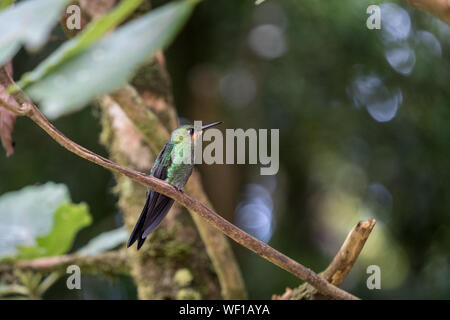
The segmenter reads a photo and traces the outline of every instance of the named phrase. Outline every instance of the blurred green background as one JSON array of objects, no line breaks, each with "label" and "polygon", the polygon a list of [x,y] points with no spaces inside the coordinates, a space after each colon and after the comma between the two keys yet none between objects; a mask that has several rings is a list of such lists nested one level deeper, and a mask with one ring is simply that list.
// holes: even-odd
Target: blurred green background
[{"label": "blurred green background", "polygon": [[[381,8],[382,30],[368,30],[366,8],[374,1],[353,0],[336,1],[296,0],[265,1],[262,5],[240,0],[220,0],[201,2],[184,29],[167,51],[167,65],[172,78],[175,101],[180,116],[185,120],[224,121],[222,128],[257,128],[280,129],[280,170],[276,176],[259,176],[259,165],[225,165],[201,166],[206,189],[219,213],[280,251],[318,272],[327,266],[352,227],[361,219],[375,218],[378,222],[359,259],[341,287],[362,298],[450,298],[450,292],[450,125],[449,62],[450,27],[428,14],[407,7],[403,1],[387,2],[375,1]],[[0,156],[0,194],[27,186],[52,181],[67,184],[74,203],[87,202],[94,220],[93,224],[79,232],[73,250],[79,248],[97,234],[120,226],[122,222],[111,191],[115,181],[110,173],[64,150],[28,119],[19,118],[14,131],[16,150],[12,157]],[[297,279],[245,249],[234,245],[251,299],[265,299],[298,285]],[[62,280],[47,293],[47,298],[94,298],[135,299],[136,294],[132,280],[126,277],[114,279],[90,276],[83,278],[84,288],[80,291],[68,291]],[[102,155],[107,154],[99,143],[100,124],[94,108],[89,107],[77,113],[57,119],[54,125],[76,142]],[[21,51],[15,62],[15,77],[32,68],[62,42],[62,34],[56,29],[54,39],[38,55]],[[377,264],[381,269],[381,290],[368,290],[366,267]],[[156,7],[164,1],[153,1]]]}]

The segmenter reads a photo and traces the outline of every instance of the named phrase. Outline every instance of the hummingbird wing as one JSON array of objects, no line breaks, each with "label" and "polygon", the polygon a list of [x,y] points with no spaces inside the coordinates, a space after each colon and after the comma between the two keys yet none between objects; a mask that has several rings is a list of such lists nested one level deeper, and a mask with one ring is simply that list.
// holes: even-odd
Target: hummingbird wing
[{"label": "hummingbird wing", "polygon": [[[138,250],[142,246],[147,236],[159,225],[170,209],[174,202],[174,200],[157,192],[150,190],[147,195],[146,202],[140,216],[128,241],[127,247],[130,247],[137,239],[138,243]],[[171,143],[167,143],[159,154],[151,171],[151,175],[159,179],[164,180],[167,178],[168,170],[172,162],[171,157],[171,153],[173,146]]]}]

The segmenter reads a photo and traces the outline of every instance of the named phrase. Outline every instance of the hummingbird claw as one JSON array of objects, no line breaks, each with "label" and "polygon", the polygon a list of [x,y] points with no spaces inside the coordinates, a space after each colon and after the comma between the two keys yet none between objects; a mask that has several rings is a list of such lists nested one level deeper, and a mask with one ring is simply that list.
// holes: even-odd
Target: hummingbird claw
[{"label": "hummingbird claw", "polygon": [[176,190],[180,192],[184,192],[184,187],[180,186],[182,187],[175,186],[177,185],[172,185]]}]

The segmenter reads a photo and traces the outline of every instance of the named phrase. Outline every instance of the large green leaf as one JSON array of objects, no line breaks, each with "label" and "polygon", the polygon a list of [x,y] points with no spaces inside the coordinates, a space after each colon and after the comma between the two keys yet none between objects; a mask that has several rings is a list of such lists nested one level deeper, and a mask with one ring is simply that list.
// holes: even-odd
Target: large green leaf
[{"label": "large green leaf", "polygon": [[127,239],[129,235],[125,228],[121,226],[121,228],[116,229],[102,233],[89,241],[88,244],[76,252],[85,255],[94,255],[99,253],[105,251],[112,249],[124,243]]},{"label": "large green leaf", "polygon": [[[7,256],[12,257],[18,253],[17,247],[26,248],[18,250],[22,256],[26,256],[26,252],[32,252],[28,256],[36,256],[36,250],[28,247],[45,247],[45,254],[66,251],[72,243],[74,234],[83,226],[87,224],[90,219],[86,205],[72,205],[67,187],[62,184],[49,183],[43,185],[26,187],[18,191],[6,193],[0,196],[0,259]],[[81,221],[73,221],[77,218]]]},{"label": "large green leaf", "polygon": [[42,78],[54,68],[81,51],[85,49],[104,35],[109,31],[124,21],[142,2],[142,0],[123,0],[115,9],[103,17],[93,21],[80,35],[71,40],[66,42],[54,52],[37,67],[32,72],[24,74],[21,79],[17,84],[19,87],[23,87]]},{"label": "large green leaf", "polygon": [[40,186],[30,186],[17,191],[6,193],[0,196],[0,258],[6,255],[16,253],[16,245],[33,245],[36,237],[50,232],[53,221],[53,214],[61,204],[70,200],[69,192],[66,186],[61,184],[48,183]]},{"label": "large green leaf", "polygon": [[36,238],[36,244],[32,246],[18,246],[19,252],[13,259],[30,259],[45,256],[51,256],[63,254],[70,250],[72,244],[77,232],[84,227],[91,224],[92,220],[86,204],[75,204],[65,203],[58,208],[54,214],[53,224],[53,228],[47,235]]},{"label": "large green leaf", "polygon": [[159,49],[167,45],[188,18],[194,6],[194,1],[185,0],[172,3],[163,6],[122,27],[98,41],[87,49],[72,57],[62,64],[52,70],[49,74],[39,81],[32,84],[26,88],[27,93],[36,101],[40,102],[42,110],[48,117],[55,118],[63,114],[77,110],[81,108],[98,95],[117,89],[130,79],[136,69],[153,55]]},{"label": "large green leaf", "polygon": [[40,47],[46,40],[51,30],[58,20],[68,0],[28,0],[0,11],[0,65],[4,64],[19,50],[22,43],[30,50],[34,50]]}]

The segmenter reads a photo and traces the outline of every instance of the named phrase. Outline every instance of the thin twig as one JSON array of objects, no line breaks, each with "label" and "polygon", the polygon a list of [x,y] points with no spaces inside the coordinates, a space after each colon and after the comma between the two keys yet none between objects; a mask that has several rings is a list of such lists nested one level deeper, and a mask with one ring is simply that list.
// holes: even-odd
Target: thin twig
[{"label": "thin twig", "polygon": [[354,228],[349,233],[346,239],[330,264],[327,268],[321,275],[328,281],[336,285],[340,285],[344,280],[356,261],[368,238],[376,222],[375,218],[370,220],[358,222]]},{"label": "thin twig", "polygon": [[0,103],[9,109],[12,107],[16,114],[29,117],[57,142],[66,149],[79,156],[94,163],[117,173],[122,174],[139,183],[171,198],[178,202],[187,208],[195,212],[212,225],[237,242],[242,245],[253,251],[262,257],[310,284],[323,294],[335,299],[358,299],[358,298],[326,281],[311,270],[269,246],[265,243],[255,238],[229,222],[214,212],[198,201],[183,193],[164,181],[155,178],[119,165],[77,144],[65,136],[52,125],[36,106],[30,103],[24,103],[21,108],[16,108],[7,105],[2,99]]}]

